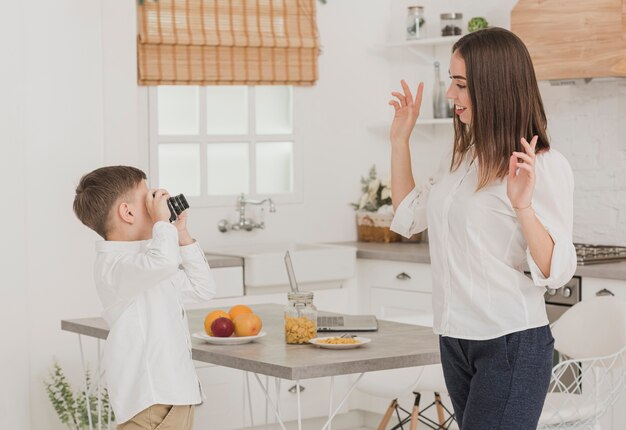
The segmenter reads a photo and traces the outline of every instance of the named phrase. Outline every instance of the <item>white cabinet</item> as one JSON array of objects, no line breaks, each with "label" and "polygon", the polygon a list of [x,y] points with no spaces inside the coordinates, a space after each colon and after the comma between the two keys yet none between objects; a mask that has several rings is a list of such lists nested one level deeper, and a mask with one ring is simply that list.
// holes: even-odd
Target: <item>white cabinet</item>
[{"label": "white cabinet", "polygon": [[[304,419],[328,416],[329,409],[330,377],[301,380],[300,404],[302,417]],[[268,390],[274,402],[278,391],[278,406],[281,418],[284,422],[296,420],[298,407],[296,389],[296,381],[280,380],[278,386],[276,378],[258,375],[264,385],[269,381]],[[256,379],[252,373],[248,375],[253,408],[254,425],[258,426],[265,423],[266,413],[269,423],[276,423],[275,414],[271,409],[271,404],[267,405],[267,413],[266,410],[266,398]],[[334,386],[333,391],[334,395],[333,404],[335,408],[349,387],[350,376],[334,377]],[[348,408],[346,403],[341,409],[339,413],[347,412]],[[250,425],[250,420],[246,418],[246,425]],[[246,417],[250,415],[246,412]]]},{"label": "white cabinet", "polygon": [[432,314],[431,294],[427,293],[403,291],[386,288],[372,287],[370,290],[371,310],[377,317],[382,319],[397,318],[408,316],[414,316],[417,314]]},{"label": "white cabinet", "polygon": [[206,398],[202,404],[195,409],[194,430],[218,429],[226,430],[243,428],[244,422],[244,388],[243,373],[237,370],[219,366],[208,365],[200,362],[196,362],[196,371],[200,380]]},{"label": "white cabinet", "polygon": [[416,310],[431,312],[431,305],[432,279],[430,265],[415,263],[377,260],[360,260],[357,265],[357,272],[359,295],[359,308],[362,313],[372,312],[382,319],[386,316],[401,316],[409,314]]},{"label": "white cabinet", "polygon": [[244,296],[243,267],[238,266],[234,267],[212,268],[211,271],[216,284],[216,296],[209,301],[189,304],[185,306],[187,310],[209,308],[221,306],[219,299],[236,299],[234,304],[241,302],[241,298]]},{"label": "white cabinet", "polygon": [[589,277],[582,277],[582,299],[584,300],[588,298],[593,297],[600,293],[600,295],[607,294],[611,294],[611,293],[617,297],[626,298],[626,281],[609,279],[605,279]]},{"label": "white cabinet", "polygon": [[[197,408],[194,429],[199,430],[213,428],[223,430],[237,429],[263,425],[266,421],[271,424],[276,422],[271,403],[267,403],[265,395],[254,375],[238,370],[196,362],[196,370],[206,397],[204,403]],[[314,378],[300,381],[301,387],[300,398],[302,419],[328,416],[329,408],[330,378]],[[283,422],[296,420],[298,408],[295,381],[284,380],[258,375],[261,381],[268,391],[274,403],[278,397],[279,412]],[[349,387],[353,376],[334,377],[333,400],[333,407],[337,406]],[[348,405],[344,404],[339,413],[348,412]]]},{"label": "white cabinet", "polygon": [[[586,277],[582,277],[582,300],[594,297],[599,293],[602,295],[611,294],[626,299],[626,281]],[[617,401],[613,406],[611,412],[606,414],[601,421],[601,428],[604,430],[619,430],[624,428],[626,421],[626,393],[622,393],[621,397]]]},{"label": "white cabinet", "polygon": [[238,266],[236,267],[228,267],[212,269],[211,270],[216,283],[217,292],[216,293],[216,298],[236,297],[243,296],[244,292],[243,271],[243,266]]}]

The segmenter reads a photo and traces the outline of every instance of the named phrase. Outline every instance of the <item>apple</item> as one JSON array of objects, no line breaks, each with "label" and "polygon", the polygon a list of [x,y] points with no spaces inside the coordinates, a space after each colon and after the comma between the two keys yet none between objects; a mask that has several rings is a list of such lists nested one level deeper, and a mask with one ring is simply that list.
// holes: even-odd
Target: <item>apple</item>
[{"label": "apple", "polygon": [[213,336],[218,337],[228,337],[232,335],[234,331],[234,325],[232,321],[228,318],[224,317],[220,317],[215,320],[211,325],[211,329]]}]

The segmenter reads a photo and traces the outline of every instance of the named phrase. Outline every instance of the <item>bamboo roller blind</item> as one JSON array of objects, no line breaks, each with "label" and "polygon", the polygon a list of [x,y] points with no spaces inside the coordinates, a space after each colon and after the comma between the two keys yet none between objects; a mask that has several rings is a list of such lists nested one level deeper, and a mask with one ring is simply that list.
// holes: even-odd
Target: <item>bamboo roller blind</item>
[{"label": "bamboo roller blind", "polygon": [[138,3],[138,80],[140,85],[313,85],[318,78],[317,61],[319,51],[319,44],[316,20],[316,0],[147,0]]}]

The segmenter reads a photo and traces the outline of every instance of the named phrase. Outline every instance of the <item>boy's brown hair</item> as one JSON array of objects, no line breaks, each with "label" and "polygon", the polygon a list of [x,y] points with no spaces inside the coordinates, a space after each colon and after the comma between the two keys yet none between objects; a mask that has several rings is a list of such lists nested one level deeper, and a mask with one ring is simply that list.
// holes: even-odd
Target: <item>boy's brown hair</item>
[{"label": "boy's brown hair", "polygon": [[81,222],[96,232],[105,239],[110,227],[109,223],[111,210],[118,199],[133,189],[143,180],[147,179],[146,175],[142,170],[128,166],[107,166],[95,170],[84,175],[77,186],[75,198],[73,204],[73,209],[76,215]]}]

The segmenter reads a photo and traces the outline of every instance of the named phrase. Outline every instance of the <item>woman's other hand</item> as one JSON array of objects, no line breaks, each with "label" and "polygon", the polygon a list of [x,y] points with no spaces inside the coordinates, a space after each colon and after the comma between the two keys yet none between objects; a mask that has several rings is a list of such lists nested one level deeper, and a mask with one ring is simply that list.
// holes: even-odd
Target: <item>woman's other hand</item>
[{"label": "woman's other hand", "polygon": [[423,82],[420,82],[417,89],[417,93],[414,99],[406,81],[402,80],[401,83],[404,93],[394,92],[390,93],[396,98],[389,101],[389,105],[394,106],[395,113],[390,132],[390,139],[392,144],[408,144],[410,136],[419,115],[423,92]]},{"label": "woman's other hand", "polygon": [[531,205],[535,182],[535,160],[536,156],[535,152],[538,136],[534,136],[529,144],[524,137],[521,139],[521,143],[524,148],[525,152],[513,152],[509,161],[509,170],[507,188],[507,195],[514,209],[519,210],[529,208]]}]

